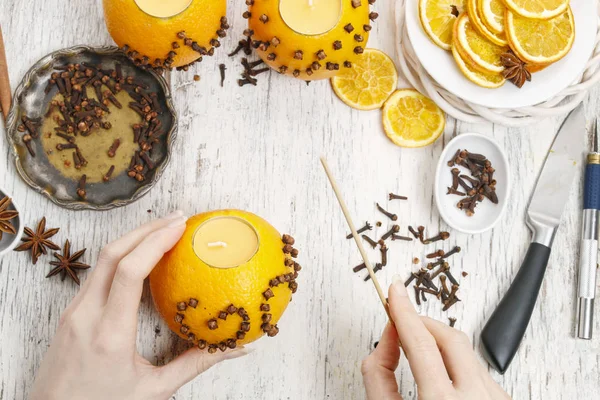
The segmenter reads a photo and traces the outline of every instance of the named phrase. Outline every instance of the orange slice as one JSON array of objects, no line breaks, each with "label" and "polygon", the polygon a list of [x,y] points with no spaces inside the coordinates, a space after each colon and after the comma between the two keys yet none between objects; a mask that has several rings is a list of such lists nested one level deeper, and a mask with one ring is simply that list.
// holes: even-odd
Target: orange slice
[{"label": "orange slice", "polygon": [[461,13],[465,10],[465,0],[419,0],[419,16],[422,26],[426,33],[433,42],[444,50],[450,50],[452,41],[452,30],[457,17]]},{"label": "orange slice", "polygon": [[430,99],[413,89],[402,89],[396,91],[385,103],[383,107],[383,124],[384,130],[388,138],[395,144],[402,147],[420,147],[428,145],[436,141],[443,132],[445,125],[445,116],[441,109]]},{"label": "orange slice", "polygon": [[572,47],[575,37],[575,29],[573,15],[569,7],[567,11],[554,18],[545,20],[526,18],[507,10],[505,19],[507,36],[510,46],[517,55],[524,61],[529,63],[546,65],[557,61],[564,57]]},{"label": "orange slice", "polygon": [[569,0],[504,0],[507,7],[517,14],[526,18],[537,19],[549,19],[557,16],[565,12],[569,5]]},{"label": "orange slice", "polygon": [[469,64],[469,62],[462,58],[455,45],[452,46],[452,54],[458,67],[467,79],[479,86],[492,89],[500,87],[505,83],[505,79],[501,74],[495,73],[483,73],[478,71]]},{"label": "orange slice", "polygon": [[330,80],[333,89],[336,94],[343,102],[351,107],[361,110],[371,110],[380,108],[396,88],[398,76],[394,63],[389,56],[379,50],[367,48],[361,56],[353,63],[353,67],[348,69],[344,69],[341,73]]}]

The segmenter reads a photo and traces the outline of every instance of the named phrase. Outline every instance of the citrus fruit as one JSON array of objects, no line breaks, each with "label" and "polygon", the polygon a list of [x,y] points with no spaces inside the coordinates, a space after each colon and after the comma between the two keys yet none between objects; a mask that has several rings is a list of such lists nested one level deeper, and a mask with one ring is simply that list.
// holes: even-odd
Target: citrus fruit
[{"label": "citrus fruit", "polygon": [[451,50],[452,36],[452,30],[457,17],[465,10],[465,0],[419,0],[419,16],[423,29],[432,41],[441,48],[447,50]]},{"label": "citrus fruit", "polygon": [[502,0],[478,0],[478,9],[481,14],[481,18],[484,24],[493,32],[497,34],[501,34],[504,33],[504,18],[506,7]]},{"label": "citrus fruit", "polygon": [[557,61],[564,57],[572,47],[575,37],[575,29],[572,12],[569,7],[567,11],[554,18],[545,20],[525,18],[512,12],[507,10],[505,18],[507,36],[511,47],[516,54],[524,61],[535,64],[549,64]]},{"label": "citrus fruit", "polygon": [[400,89],[395,92],[385,103],[383,107],[383,124],[384,130],[388,138],[395,144],[399,146],[412,148],[425,146],[434,142],[443,132],[445,125],[445,116],[441,109],[430,99],[413,89]]},{"label": "citrus fruit", "polygon": [[151,15],[142,10],[135,0],[103,0],[105,23],[110,34],[119,47],[127,47],[132,58],[140,63],[169,69],[175,67],[182,67],[200,60],[204,54],[212,54],[215,48],[220,46],[219,38],[223,37],[228,26],[224,18],[226,14],[226,0],[194,0],[182,12],[167,18],[160,18]]},{"label": "citrus fruit", "polygon": [[479,86],[491,89],[501,87],[505,83],[505,79],[501,74],[495,73],[483,73],[478,71],[471,66],[468,61],[462,58],[455,45],[452,46],[452,54],[458,67],[466,78]]},{"label": "citrus fruit", "polygon": [[500,59],[500,55],[507,51],[509,47],[496,45],[490,41],[479,33],[473,26],[467,13],[463,13],[457,20],[454,27],[454,39],[457,49],[463,58],[470,61],[472,66],[483,73],[501,73],[504,68]]},{"label": "citrus fruit", "polygon": [[[283,237],[265,220],[248,212],[237,210],[219,210],[194,216],[187,221],[187,228],[179,242],[161,260],[150,275],[150,287],[155,305],[169,327],[181,337],[210,352],[232,348],[254,341],[266,333],[273,337],[278,331],[277,323],[290,302],[292,294],[297,288],[296,277],[300,266],[291,259],[290,252],[297,256],[297,251],[290,246],[293,241],[287,234]],[[237,219],[254,230],[259,247],[249,260],[238,266],[224,268],[209,265],[197,255],[198,247],[194,242],[198,237],[202,224],[222,218]],[[235,240],[229,229],[230,239]]]},{"label": "citrus fruit", "polygon": [[569,5],[569,0],[504,0],[507,7],[517,14],[527,18],[536,19],[548,19],[557,16],[565,11]]},{"label": "citrus fruit", "polygon": [[[366,0],[358,1],[338,0],[341,8],[341,14],[337,11],[336,18],[328,30],[324,32],[318,30],[309,33],[308,29],[312,28],[309,15],[305,18],[306,25],[304,33],[294,30],[299,28],[289,23],[302,18],[297,16],[293,19],[285,19],[290,12],[286,5],[294,2],[285,2],[284,6],[279,0],[271,1],[247,1],[249,11],[243,16],[248,17],[248,27],[252,34],[251,40],[259,45],[256,51],[264,62],[279,73],[305,80],[315,80],[331,78],[346,69],[350,69],[367,45],[371,28],[371,20],[375,20],[378,15],[370,12],[370,3]],[[304,8],[294,9],[301,13]]]},{"label": "citrus fruit", "polygon": [[331,84],[335,93],[343,102],[351,107],[361,110],[371,110],[380,108],[396,88],[397,84],[397,72],[394,63],[389,56],[379,50],[373,49],[366,49],[364,53],[354,63],[352,68],[344,71],[338,76],[331,78]]},{"label": "citrus fruit", "polygon": [[490,30],[484,23],[481,16],[481,12],[478,7],[478,0],[467,0],[467,7],[469,19],[473,26],[478,32],[481,35],[493,43],[499,46],[507,46],[508,43],[504,34],[498,34]]}]

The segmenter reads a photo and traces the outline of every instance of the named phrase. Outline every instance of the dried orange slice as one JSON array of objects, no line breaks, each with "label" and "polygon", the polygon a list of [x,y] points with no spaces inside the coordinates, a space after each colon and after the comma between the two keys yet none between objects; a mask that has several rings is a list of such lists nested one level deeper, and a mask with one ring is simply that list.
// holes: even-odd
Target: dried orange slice
[{"label": "dried orange slice", "polygon": [[507,46],[508,44],[506,39],[505,34],[497,34],[492,31],[484,24],[482,20],[481,13],[478,7],[478,0],[467,0],[467,10],[470,20],[475,28],[480,34],[493,43],[500,46]]},{"label": "dried orange slice", "polygon": [[454,40],[458,50],[464,59],[471,61],[471,64],[479,71],[483,73],[501,73],[504,68],[499,56],[508,50],[508,46],[500,46],[490,41],[475,29],[467,13],[463,13],[457,20],[454,27]]},{"label": "dried orange slice", "polygon": [[549,19],[557,16],[565,12],[569,5],[569,0],[504,0],[507,7],[517,14],[527,18],[536,19]]},{"label": "dried orange slice", "polygon": [[505,18],[507,36],[510,46],[513,50],[523,61],[534,64],[549,64],[557,61],[564,57],[572,47],[575,37],[575,29],[573,15],[569,7],[567,11],[553,18],[544,20],[526,18],[507,10]]},{"label": "dried orange slice", "polygon": [[456,48],[456,44],[452,46],[452,54],[458,67],[467,79],[479,86],[492,89],[500,87],[505,83],[505,78],[501,74],[495,73],[483,73],[478,71],[470,65],[470,63],[463,58]]},{"label": "dried orange slice", "polygon": [[478,0],[478,9],[481,14],[481,18],[483,23],[493,32],[497,34],[501,34],[504,33],[504,18],[506,7],[502,0]]},{"label": "dried orange slice", "polygon": [[333,89],[336,94],[343,102],[351,107],[361,110],[371,110],[380,108],[396,88],[398,76],[395,65],[391,58],[380,50],[367,48],[361,56],[352,64],[352,68],[344,69],[341,73],[330,80]]},{"label": "dried orange slice", "polygon": [[452,41],[452,30],[457,17],[461,13],[465,10],[465,0],[419,0],[419,17],[423,28],[426,33],[433,42],[444,50],[450,50]]},{"label": "dried orange slice", "polygon": [[412,148],[426,146],[436,141],[443,132],[445,125],[445,116],[441,109],[430,99],[413,89],[400,89],[395,92],[385,103],[383,107],[383,124],[384,130],[388,138],[395,144],[399,146]]}]

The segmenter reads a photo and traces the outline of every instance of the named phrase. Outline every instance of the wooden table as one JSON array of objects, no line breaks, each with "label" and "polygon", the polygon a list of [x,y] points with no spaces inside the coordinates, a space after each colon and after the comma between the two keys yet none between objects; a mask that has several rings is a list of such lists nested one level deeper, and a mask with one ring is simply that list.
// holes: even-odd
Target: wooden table
[{"label": "wooden table", "polygon": [[[58,207],[26,186],[16,173],[4,135],[0,141],[0,184],[8,189],[21,206],[27,227],[46,215],[50,227],[62,227],[56,241],[72,240],[77,248],[88,247],[85,261],[93,264],[103,245],[141,224],[180,207],[189,215],[207,210],[232,207],[248,210],[263,216],[283,232],[293,233],[301,251],[299,260],[304,267],[299,280],[300,288],[280,323],[281,333],[275,338],[261,338],[257,351],[248,357],[217,366],[177,392],[176,399],[365,399],[359,365],[377,340],[387,320],[372,285],[350,271],[360,260],[355,244],[345,239],[346,225],[317,158],[326,154],[357,223],[380,220],[374,202],[386,204],[388,191],[409,195],[409,202],[389,204],[399,215],[403,230],[410,224],[423,224],[432,232],[447,228],[435,208],[432,196],[434,167],[446,142],[458,133],[477,132],[493,137],[506,149],[513,173],[511,198],[503,218],[493,230],[474,236],[454,232],[443,248],[459,245],[464,251],[453,260],[453,269],[470,273],[461,284],[463,302],[444,314],[438,302],[428,301],[419,312],[446,322],[449,315],[458,318],[457,327],[468,333],[477,348],[482,327],[518,269],[531,236],[524,224],[524,209],[561,118],[552,118],[524,129],[512,129],[491,125],[469,125],[449,118],[443,139],[424,149],[402,149],[391,144],[382,133],[380,111],[359,112],[338,101],[327,81],[307,84],[272,73],[260,76],[258,87],[237,87],[239,59],[229,59],[226,54],[236,44],[246,23],[241,17],[243,2],[230,2],[229,18],[233,27],[221,50],[190,72],[172,74],[173,93],[180,120],[172,161],[156,187],[135,204],[107,212],[73,212]],[[600,386],[600,315],[596,313],[596,336],[592,342],[577,341],[574,337],[575,292],[580,228],[581,175],[570,195],[537,306],[520,350],[506,375],[491,374],[515,399],[595,399]],[[74,283],[44,278],[49,269],[47,257],[33,267],[24,253],[12,253],[0,260],[0,399],[23,399],[27,394],[38,366],[56,330],[60,314],[79,289]],[[104,26],[101,6],[82,1],[1,1],[0,20],[4,34],[13,90],[32,63],[51,51],[79,44],[104,45],[113,43]],[[159,319],[146,289],[142,301],[138,339],[140,352],[153,362],[165,362],[186,347]],[[424,247],[414,242],[392,244],[389,266],[378,274],[385,287],[396,272],[406,277],[414,267],[411,260],[438,246]],[[380,0],[374,7],[381,15],[374,27],[369,45],[394,54],[392,1]],[[408,399],[414,396],[415,384],[405,359],[397,372],[402,394]],[[585,103],[589,122],[599,113],[597,88]],[[219,87],[218,63],[228,65],[225,88]],[[191,79],[196,72],[202,76],[200,83]]]}]

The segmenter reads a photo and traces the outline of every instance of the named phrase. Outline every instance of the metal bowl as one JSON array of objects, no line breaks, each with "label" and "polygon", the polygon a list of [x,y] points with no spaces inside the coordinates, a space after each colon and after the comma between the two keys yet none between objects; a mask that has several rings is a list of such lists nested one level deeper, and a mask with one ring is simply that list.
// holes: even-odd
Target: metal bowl
[{"label": "metal bowl", "polygon": [[[24,226],[22,222],[21,213],[10,222],[15,226],[16,234],[12,235],[5,233],[2,236],[0,240],[0,257],[6,254],[16,247],[20,243],[20,239],[23,234]],[[20,211],[14,199],[6,190],[0,187],[0,200],[6,196],[11,197],[11,204],[7,209],[12,210]]]},{"label": "metal bowl", "polygon": [[[106,210],[130,204],[145,195],[156,183],[169,162],[172,146],[177,130],[177,116],[173,104],[169,87],[164,79],[152,70],[138,67],[122,52],[116,47],[99,47],[77,46],[51,53],[40,60],[29,70],[16,90],[12,107],[7,120],[7,136],[11,146],[16,168],[19,174],[27,184],[59,206],[75,210],[89,209],[96,210]],[[153,146],[153,158],[157,167],[147,173],[146,179],[141,182],[132,179],[125,173],[113,177],[110,182],[89,184],[86,186],[87,200],[80,200],[76,194],[78,182],[64,176],[50,163],[40,141],[32,141],[37,157],[30,157],[22,139],[22,134],[17,129],[23,114],[32,119],[43,117],[56,90],[45,93],[45,88],[55,67],[84,62],[92,64],[102,64],[103,68],[113,68],[116,63],[121,63],[124,74],[131,76],[147,85],[150,91],[156,92],[163,112],[159,117],[166,132],[161,141]]]}]

